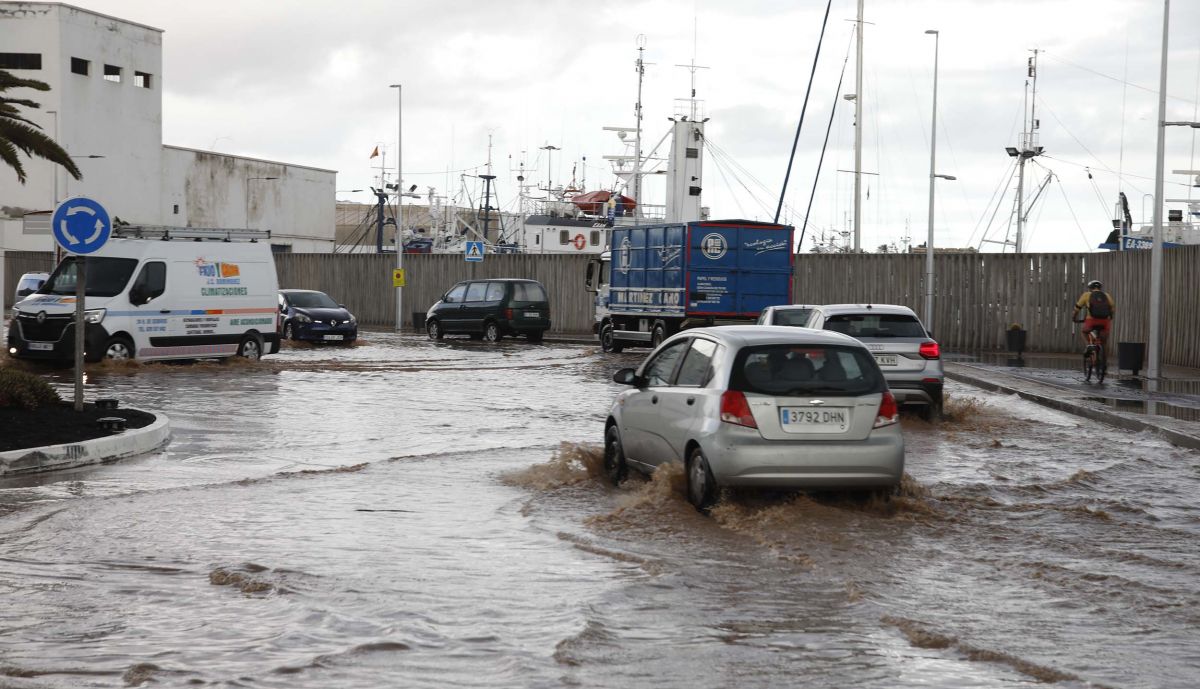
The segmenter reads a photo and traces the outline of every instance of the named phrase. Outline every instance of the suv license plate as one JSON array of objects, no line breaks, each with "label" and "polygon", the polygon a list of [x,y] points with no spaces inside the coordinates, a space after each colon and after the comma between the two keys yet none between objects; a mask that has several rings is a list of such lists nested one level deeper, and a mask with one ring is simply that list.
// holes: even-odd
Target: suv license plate
[{"label": "suv license plate", "polygon": [[875,355],[875,358],[879,366],[898,366],[898,359],[896,355]]},{"label": "suv license plate", "polygon": [[530,318],[540,318],[540,312],[532,311],[528,311],[524,313],[525,317]]},{"label": "suv license plate", "polygon": [[28,349],[32,351],[52,351],[54,347],[54,343],[38,342],[28,342],[27,345]]},{"label": "suv license plate", "polygon": [[327,341],[342,341],[345,337],[342,335],[326,334],[323,339]]},{"label": "suv license plate", "polygon": [[848,425],[849,409],[845,408],[785,407],[780,407],[780,422],[784,431],[796,433],[831,433],[846,432]]}]

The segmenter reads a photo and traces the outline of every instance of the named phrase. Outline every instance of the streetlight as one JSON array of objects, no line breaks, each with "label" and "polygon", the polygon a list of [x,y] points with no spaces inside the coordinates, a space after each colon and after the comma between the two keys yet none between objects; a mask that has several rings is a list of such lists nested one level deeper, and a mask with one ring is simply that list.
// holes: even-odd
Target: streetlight
[{"label": "streetlight", "polygon": [[931,146],[928,221],[928,233],[926,245],[926,289],[924,315],[925,326],[928,331],[932,332],[933,328],[934,268],[934,219],[935,197],[935,182],[937,178],[953,181],[957,177],[936,173],[936,139],[938,60],[939,41],[940,37],[938,30],[925,30],[926,34],[935,35],[935,49],[931,138]]},{"label": "streetlight", "polygon": [[[402,84],[396,83],[388,87],[397,89],[398,102],[397,139],[397,176],[396,183],[397,187],[396,234],[396,266],[397,270],[403,270],[403,262],[404,244],[402,234],[403,219],[402,210],[403,193],[401,192],[402,178]],[[396,311],[395,332],[402,332],[403,316],[403,308],[402,303],[403,287],[396,287]]]},{"label": "streetlight", "polygon": [[244,200],[244,220],[245,229],[249,229],[249,210],[250,188],[250,181],[261,181],[276,180],[280,177],[272,176],[266,177],[248,177],[246,180],[246,192]]}]

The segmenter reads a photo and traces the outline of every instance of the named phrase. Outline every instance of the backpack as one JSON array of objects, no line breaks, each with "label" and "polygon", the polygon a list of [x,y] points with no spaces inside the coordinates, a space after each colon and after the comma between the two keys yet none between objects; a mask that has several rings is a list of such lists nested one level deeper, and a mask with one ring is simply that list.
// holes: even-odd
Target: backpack
[{"label": "backpack", "polygon": [[1112,314],[1111,304],[1106,293],[1102,291],[1095,291],[1090,294],[1088,305],[1088,311],[1090,316],[1094,318],[1111,318]]}]

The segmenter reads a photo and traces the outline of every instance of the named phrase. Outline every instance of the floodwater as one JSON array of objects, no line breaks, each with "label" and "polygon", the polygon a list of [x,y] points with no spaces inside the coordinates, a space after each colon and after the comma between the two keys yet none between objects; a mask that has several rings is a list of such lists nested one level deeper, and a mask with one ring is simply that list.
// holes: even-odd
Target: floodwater
[{"label": "floodwater", "polygon": [[366,344],[349,349],[295,348],[258,363],[96,367],[88,374],[89,391],[169,414],[174,440],[163,453],[83,471],[0,485],[0,687],[224,686],[229,687],[898,687],[1024,687],[1052,682],[1065,687],[1191,687],[1200,675],[1200,454],[1012,399],[949,384],[951,419],[935,426],[905,419],[909,471],[902,496],[881,504],[846,495],[732,495],[705,518],[686,505],[677,468],[612,489],[596,477],[603,418],[618,388],[609,375],[643,354],[608,356],[584,345],[450,342],[365,332]]}]

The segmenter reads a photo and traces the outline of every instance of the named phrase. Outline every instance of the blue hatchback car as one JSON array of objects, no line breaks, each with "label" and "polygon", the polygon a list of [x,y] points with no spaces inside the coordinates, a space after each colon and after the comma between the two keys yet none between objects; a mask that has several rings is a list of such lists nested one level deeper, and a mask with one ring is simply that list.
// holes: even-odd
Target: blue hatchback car
[{"label": "blue hatchback car", "polygon": [[350,344],[358,338],[357,322],[354,315],[323,292],[312,290],[285,289],[279,291],[279,308],[283,339]]}]

